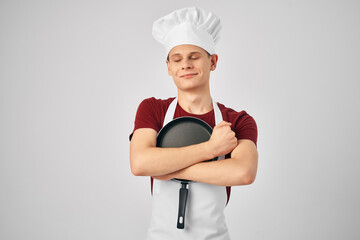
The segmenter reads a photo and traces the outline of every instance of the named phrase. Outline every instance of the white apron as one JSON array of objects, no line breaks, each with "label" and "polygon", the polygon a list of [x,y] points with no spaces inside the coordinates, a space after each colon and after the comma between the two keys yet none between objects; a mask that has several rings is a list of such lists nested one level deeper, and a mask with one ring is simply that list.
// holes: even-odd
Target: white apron
[{"label": "white apron", "polygon": [[[218,186],[197,182],[190,182],[188,186],[188,196],[185,217],[185,229],[177,229],[177,221],[179,201],[179,191],[181,183],[171,180],[166,181],[154,179],[153,184],[153,200],[152,215],[148,232],[147,240],[231,240],[225,222],[224,211],[227,201],[227,194],[225,186]],[[163,125],[164,126],[173,119],[177,103],[177,98],[175,98],[170,105],[166,114]],[[213,100],[213,105],[216,125],[222,121],[222,114],[217,104]],[[223,160],[225,156],[220,156],[217,160]]]}]

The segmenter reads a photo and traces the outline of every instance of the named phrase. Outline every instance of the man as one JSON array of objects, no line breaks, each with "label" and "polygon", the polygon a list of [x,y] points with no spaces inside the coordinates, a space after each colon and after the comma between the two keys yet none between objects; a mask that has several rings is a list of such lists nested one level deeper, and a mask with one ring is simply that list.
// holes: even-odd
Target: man
[{"label": "man", "polygon": [[[165,46],[168,55],[167,62],[168,74],[172,77],[177,89],[178,98],[171,98],[163,100],[153,98],[145,99],[140,105],[136,115],[134,131],[131,136],[130,151],[130,162],[132,173],[137,176],[151,176],[152,181],[153,205],[152,217],[147,239],[165,240],[182,239],[212,239],[221,240],[230,239],[223,212],[229,198],[230,186],[251,184],[254,180],[256,175],[258,158],[256,146],[257,136],[257,128],[254,119],[244,111],[238,112],[212,100],[209,87],[210,73],[216,69],[218,56],[215,52],[215,44],[218,40],[221,27],[219,19],[212,13],[196,7],[179,9],[154,22],[153,29],[153,37]],[[157,132],[171,119],[183,116],[189,116],[198,118],[208,123],[214,129],[209,141],[181,148],[160,148],[156,147]],[[178,199],[179,183],[170,180],[174,178],[193,180],[189,188],[189,198],[187,212],[187,227],[181,230],[176,228],[176,218]],[[226,155],[224,160],[205,162],[203,161]]]}]

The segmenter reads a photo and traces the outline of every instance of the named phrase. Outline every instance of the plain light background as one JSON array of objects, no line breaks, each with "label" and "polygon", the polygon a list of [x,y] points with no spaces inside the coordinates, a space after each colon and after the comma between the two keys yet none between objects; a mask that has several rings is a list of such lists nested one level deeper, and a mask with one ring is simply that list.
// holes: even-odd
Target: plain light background
[{"label": "plain light background", "polygon": [[0,0],[0,239],[15,240],[144,239],[151,214],[150,178],[132,176],[129,165],[129,135],[132,130],[136,111],[140,102],[147,97],[167,98],[176,95],[176,89],[166,71],[164,48],[151,37],[152,22],[176,9],[195,5],[213,11],[221,18],[223,27],[217,50],[219,57],[218,69],[211,74],[211,91],[216,100],[239,111],[246,110],[257,121],[259,134],[258,142],[259,160],[258,177],[253,185],[233,187],[230,202],[226,209],[227,222],[232,239],[274,239],[279,240],[316,239],[360,239],[360,205],[359,170],[360,166],[360,96],[360,2],[347,0],[307,0],[177,1],[112,1],[108,0],[22,1]]}]

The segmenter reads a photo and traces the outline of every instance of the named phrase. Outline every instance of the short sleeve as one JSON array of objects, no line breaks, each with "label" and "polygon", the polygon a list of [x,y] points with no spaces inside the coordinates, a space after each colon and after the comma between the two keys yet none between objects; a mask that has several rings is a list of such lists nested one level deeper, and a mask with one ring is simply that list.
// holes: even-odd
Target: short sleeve
[{"label": "short sleeve", "polygon": [[158,112],[156,104],[157,104],[155,98],[147,98],[149,99],[144,99],[139,105],[137,111],[134,124],[134,128],[132,132],[129,137],[130,141],[132,137],[132,136],[135,131],[136,130],[142,128],[149,128],[153,129],[158,132],[161,128],[160,123],[161,125],[161,122],[158,115]]},{"label": "short sleeve", "polygon": [[257,125],[253,117],[252,117],[245,112],[244,113],[241,117],[237,118],[237,120],[235,123],[235,131],[237,139],[248,139],[252,141],[257,145],[257,135],[258,137]]}]

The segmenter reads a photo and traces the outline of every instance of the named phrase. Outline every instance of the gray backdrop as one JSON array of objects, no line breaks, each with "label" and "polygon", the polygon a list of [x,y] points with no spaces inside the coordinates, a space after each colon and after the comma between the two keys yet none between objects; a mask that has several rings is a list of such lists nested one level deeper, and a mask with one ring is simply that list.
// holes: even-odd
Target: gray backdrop
[{"label": "gray backdrop", "polygon": [[37,240],[60,239],[144,239],[151,212],[150,178],[132,176],[129,165],[129,137],[138,105],[146,97],[167,98],[176,94],[176,89],[166,71],[164,49],[151,36],[152,21],[176,9],[194,5],[214,11],[222,19],[223,29],[217,51],[219,58],[218,68],[211,76],[211,91],[216,100],[237,110],[245,110],[257,120],[259,135],[258,141],[259,161],[258,177],[251,186],[233,187],[230,202],[226,209],[227,224],[233,239],[359,239],[360,207],[359,172],[360,66],[360,1],[340,0],[307,0],[179,1],[84,1],[77,0],[57,1],[2,1],[0,5],[0,201],[0,239],[9,240],[32,239]]}]

